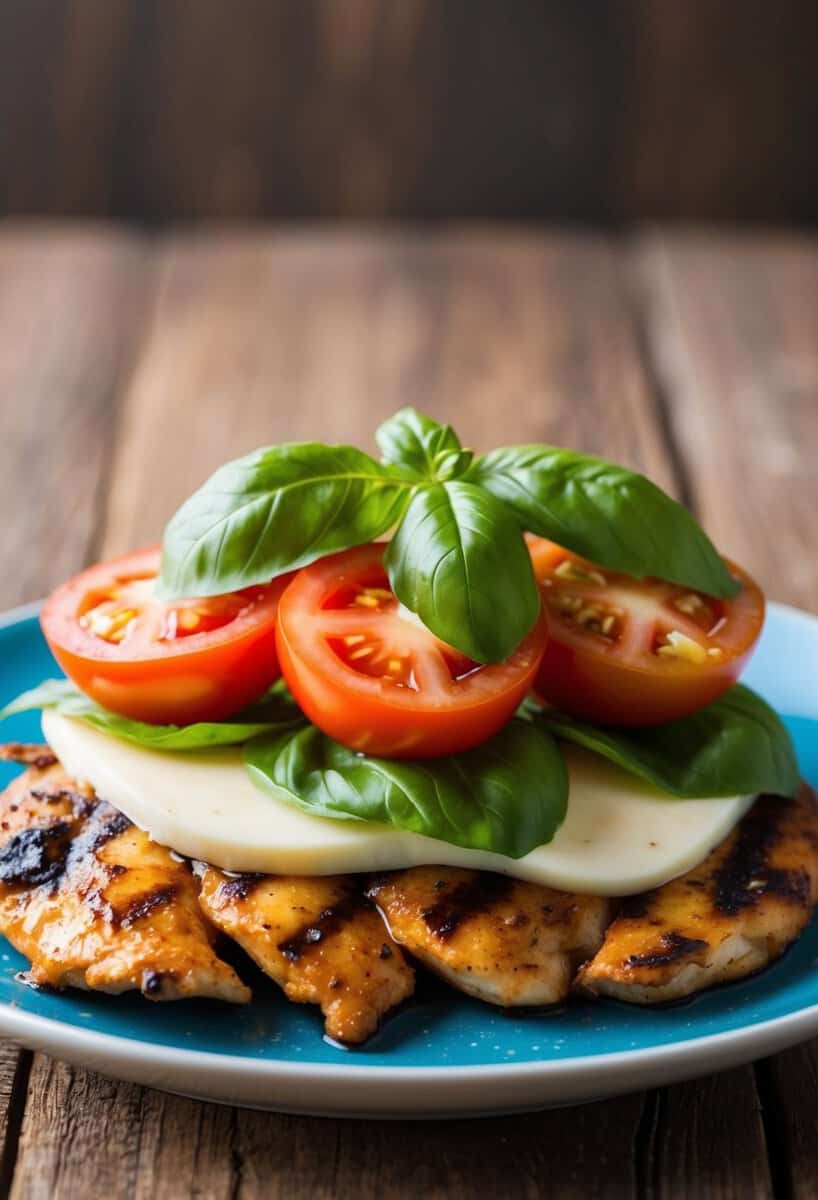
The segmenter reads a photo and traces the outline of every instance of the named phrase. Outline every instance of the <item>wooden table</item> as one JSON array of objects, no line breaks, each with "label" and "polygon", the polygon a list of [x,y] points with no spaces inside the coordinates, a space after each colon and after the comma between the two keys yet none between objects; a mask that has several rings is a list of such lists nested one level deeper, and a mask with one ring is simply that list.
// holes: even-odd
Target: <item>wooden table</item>
[{"label": "wooden table", "polygon": [[[89,561],[156,540],[169,513],[218,463],[262,443],[307,438],[370,443],[376,423],[409,402],[455,424],[466,443],[480,449],[507,441],[547,441],[577,446],[640,467],[694,508],[721,547],[760,577],[772,597],[818,609],[818,242],[791,236],[648,231],[627,238],[475,229],[442,232],[340,233],[282,229],[151,236],[117,227],[0,225],[0,485],[3,513],[0,600],[6,607],[37,597]],[[818,1192],[818,1049],[811,1045],[705,1080],[581,1108],[491,1121],[401,1125],[281,1117],[202,1104],[118,1083],[4,1046],[0,1092],[5,1123],[0,1183],[16,1197],[255,1197],[318,1200],[323,1197],[651,1197],[815,1197]]]}]

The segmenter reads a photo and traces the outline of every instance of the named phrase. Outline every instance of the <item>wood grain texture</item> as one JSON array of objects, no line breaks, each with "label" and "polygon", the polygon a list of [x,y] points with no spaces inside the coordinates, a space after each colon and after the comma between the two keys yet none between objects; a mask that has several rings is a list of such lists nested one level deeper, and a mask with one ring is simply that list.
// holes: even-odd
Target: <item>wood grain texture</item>
[{"label": "wood grain texture", "polygon": [[643,1194],[653,1200],[763,1200],[774,1195],[769,1166],[764,1150],[765,1136],[751,1068],[747,1067],[666,1089],[658,1094],[643,1155],[641,1182]]},{"label": "wood grain texture", "polygon": [[181,1099],[81,1071],[38,1055],[31,1074],[28,1103],[11,1195],[17,1200],[73,1200],[81,1195],[89,1200],[181,1200],[186,1197],[227,1198],[237,1195],[237,1170],[233,1144],[235,1112],[230,1109]]},{"label": "wood grain texture", "polygon": [[681,234],[642,239],[634,259],[643,294],[648,341],[666,397],[669,421],[683,460],[697,509],[719,546],[757,576],[770,597],[818,610],[818,559],[814,553],[818,504],[818,294],[818,239]]},{"label": "wood grain texture", "polygon": [[666,217],[814,221],[818,215],[818,161],[813,153],[818,97],[813,81],[818,9],[810,0],[729,0],[694,7],[671,0],[608,0],[579,4],[481,0],[197,0],[195,21],[188,0],[6,0],[0,49],[0,211],[17,213],[87,214],[156,222],[227,218],[507,218],[615,221]]},{"label": "wood grain texture", "polygon": [[14,1200],[72,1200],[78,1196],[111,1200],[181,1200],[193,1196],[216,1200],[326,1200],[350,1196],[361,1200],[428,1195],[432,1199],[558,1195],[569,1200],[593,1200],[611,1195],[610,1182],[616,1180],[616,1196],[636,1195],[636,1172],[632,1136],[639,1122],[643,1101],[638,1097],[567,1111],[486,1121],[380,1123],[280,1116],[204,1104],[112,1082],[39,1056],[35,1061],[12,1196]]},{"label": "wood grain texture", "polygon": [[16,1167],[20,1131],[28,1098],[28,1085],[33,1057],[29,1050],[21,1050],[4,1040],[0,1045],[0,1195],[8,1196]]},{"label": "wood grain texture", "polygon": [[0,510],[19,515],[3,527],[4,570],[0,579],[0,604],[4,607],[38,598],[84,564],[93,547],[100,520],[100,499],[109,468],[119,382],[128,367],[143,294],[145,265],[139,240],[122,233],[76,229],[46,234],[13,224],[0,233]]},{"label": "wood grain texture", "polygon": [[792,1049],[758,1065],[758,1071],[762,1086],[770,1141],[774,1144],[781,1193],[795,1200],[811,1200],[818,1192],[818,1113],[814,1101],[818,1091],[818,1042],[814,1041],[806,1045]]}]

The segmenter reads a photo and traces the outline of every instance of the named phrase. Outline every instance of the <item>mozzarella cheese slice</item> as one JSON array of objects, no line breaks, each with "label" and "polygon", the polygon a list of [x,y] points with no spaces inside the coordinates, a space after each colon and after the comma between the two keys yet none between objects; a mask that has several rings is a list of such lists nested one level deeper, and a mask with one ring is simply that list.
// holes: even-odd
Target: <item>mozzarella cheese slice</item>
[{"label": "mozzarella cheese slice", "polygon": [[43,713],[44,736],[70,774],[91,784],[98,793],[159,842],[186,856],[201,859],[230,871],[309,875],[375,871],[438,864],[496,871],[559,889],[611,896],[629,895],[658,885],[698,864],[728,833],[752,803],[752,798],[680,800],[667,796],[588,752],[565,746],[571,781],[568,814],[555,839],[520,859],[458,847],[446,842],[376,824],[311,816],[255,786],[243,766],[239,749],[173,754],[143,749],[53,712]]}]

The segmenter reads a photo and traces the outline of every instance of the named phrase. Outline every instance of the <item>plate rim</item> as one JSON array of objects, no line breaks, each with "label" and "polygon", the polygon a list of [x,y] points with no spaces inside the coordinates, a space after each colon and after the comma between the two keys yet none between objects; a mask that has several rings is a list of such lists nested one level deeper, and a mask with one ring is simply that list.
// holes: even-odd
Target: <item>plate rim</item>
[{"label": "plate rim", "polygon": [[[110,1055],[112,1066],[121,1064],[141,1070],[183,1068],[198,1080],[228,1082],[236,1077],[278,1083],[295,1079],[314,1084],[330,1078],[336,1082],[408,1084],[413,1089],[417,1084],[454,1085],[465,1077],[469,1083],[547,1081],[557,1077],[572,1081],[595,1075],[601,1084],[620,1071],[639,1073],[660,1066],[675,1070],[691,1068],[713,1047],[724,1065],[740,1061],[744,1051],[758,1044],[760,1053],[770,1053],[795,1043],[818,1029],[818,1003],[734,1029],[643,1048],[609,1051],[589,1055],[505,1063],[447,1066],[378,1065],[361,1063],[304,1063],[174,1047],[129,1036],[91,1030],[18,1008],[12,1003],[0,1003],[0,1034],[23,1044],[34,1044],[60,1057],[60,1044],[70,1043],[71,1058],[78,1059],[75,1050]],[[768,610],[809,628],[813,635],[818,634],[818,616],[790,604],[769,601]],[[37,616],[43,602],[37,601],[0,612],[0,630]]]},{"label": "plate rim", "polygon": [[28,1030],[57,1034],[47,1040],[54,1045],[65,1030],[74,1048],[84,1046],[101,1051],[109,1050],[120,1061],[160,1068],[183,1065],[198,1072],[231,1076],[236,1073],[261,1079],[293,1076],[316,1083],[330,1075],[348,1079],[352,1073],[358,1081],[382,1081],[390,1076],[411,1079],[413,1083],[437,1083],[466,1074],[471,1082],[498,1078],[522,1080],[547,1076],[581,1076],[598,1069],[609,1073],[624,1065],[635,1069],[652,1066],[658,1060],[667,1065],[685,1065],[688,1059],[696,1059],[715,1043],[729,1057],[730,1051],[741,1050],[745,1042],[762,1041],[765,1035],[774,1034],[770,1042],[780,1049],[798,1039],[803,1029],[818,1028],[818,1002],[793,1012],[731,1030],[645,1048],[525,1062],[433,1067],[374,1065],[350,1063],[301,1063],[178,1048],[123,1035],[98,1032],[0,1003],[0,1035],[22,1040]]}]

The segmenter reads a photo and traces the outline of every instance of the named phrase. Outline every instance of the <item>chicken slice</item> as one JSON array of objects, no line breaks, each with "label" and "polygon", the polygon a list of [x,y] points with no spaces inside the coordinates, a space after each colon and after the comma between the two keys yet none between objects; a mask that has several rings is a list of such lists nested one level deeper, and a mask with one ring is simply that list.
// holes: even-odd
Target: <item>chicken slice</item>
[{"label": "chicken slice", "polygon": [[37,985],[70,986],[113,993],[139,988],[149,999],[164,1000],[201,996],[246,1004],[251,995],[230,966],[218,959],[212,948],[214,932],[201,915],[197,900],[198,884],[188,865],[154,842],[127,819],[56,765],[31,768],[13,781],[0,796],[0,932],[31,961],[30,979]]},{"label": "chicken slice", "polygon": [[341,1043],[360,1043],[375,1032],[384,1014],[413,993],[414,972],[354,876],[302,877],[251,875],[229,875],[201,863],[201,904],[206,915],[221,930],[233,938],[282,989],[291,1001],[320,1004],[328,1035]]},{"label": "chicken slice", "polygon": [[608,930],[600,951],[579,973],[578,984],[583,990],[642,1005],[676,1000],[713,985],[749,975],[776,959],[807,925],[818,897],[818,797],[805,784],[796,799],[762,795],[734,830],[698,867],[652,892],[627,900]]},{"label": "chicken slice", "polygon": [[556,1004],[567,996],[576,966],[598,950],[609,914],[609,902],[603,898],[563,892],[496,874],[444,867],[419,867],[387,875],[372,883],[369,890],[395,939],[426,965],[460,990],[487,1002],[503,1006]]}]

